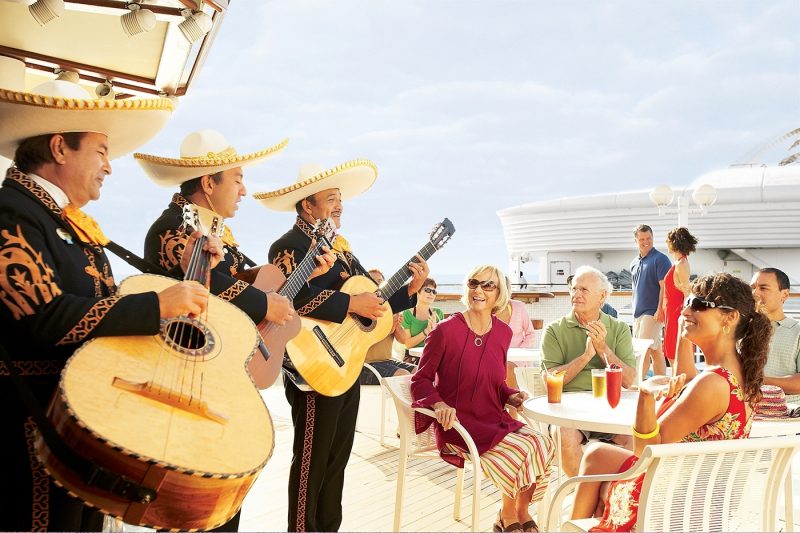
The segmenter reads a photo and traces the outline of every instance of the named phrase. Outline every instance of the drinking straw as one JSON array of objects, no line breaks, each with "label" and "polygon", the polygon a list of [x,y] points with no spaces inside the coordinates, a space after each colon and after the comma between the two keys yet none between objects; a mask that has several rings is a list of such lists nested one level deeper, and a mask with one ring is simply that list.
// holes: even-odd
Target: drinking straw
[{"label": "drinking straw", "polygon": [[603,353],[603,357],[606,363],[606,368],[610,368],[610,365],[606,355],[604,351]]},{"label": "drinking straw", "polygon": [[545,364],[544,363],[543,359],[542,361],[540,361],[542,369],[543,369],[546,375],[550,375],[550,373]]}]

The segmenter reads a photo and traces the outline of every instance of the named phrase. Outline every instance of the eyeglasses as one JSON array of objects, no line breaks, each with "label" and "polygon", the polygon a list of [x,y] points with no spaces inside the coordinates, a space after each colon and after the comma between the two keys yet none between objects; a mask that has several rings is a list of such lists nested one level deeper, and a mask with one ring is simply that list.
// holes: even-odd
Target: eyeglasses
[{"label": "eyeglasses", "polygon": [[467,285],[469,289],[477,289],[479,285],[483,291],[488,292],[493,292],[498,288],[496,283],[492,280],[480,281],[476,279],[472,278],[467,281]]},{"label": "eyeglasses", "polygon": [[730,306],[716,304],[715,302],[709,301],[694,295],[690,295],[685,301],[684,308],[689,307],[696,312],[700,312],[705,310],[714,308],[732,310],[736,309]]},{"label": "eyeglasses", "polygon": [[437,294],[437,290],[435,288],[431,287],[426,287],[422,289],[424,292],[435,295]]},{"label": "eyeglasses", "polygon": [[585,287],[578,287],[570,286],[568,291],[572,294],[579,293],[582,295],[586,295],[589,294],[593,292],[593,290]]}]

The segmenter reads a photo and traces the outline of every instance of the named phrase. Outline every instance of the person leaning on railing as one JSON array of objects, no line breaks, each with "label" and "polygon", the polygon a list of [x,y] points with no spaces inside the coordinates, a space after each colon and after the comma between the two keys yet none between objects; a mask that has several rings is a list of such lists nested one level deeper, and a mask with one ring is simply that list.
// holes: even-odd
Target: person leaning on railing
[{"label": "person leaning on railing", "polygon": [[[699,278],[691,286],[692,291],[681,314],[680,327],[681,335],[673,377],[655,376],[641,383],[636,417],[632,430],[634,437],[634,453],[604,444],[593,444],[583,458],[580,468],[581,476],[627,471],[637,460],[646,445],[668,443],[736,439],[748,437],[753,419],[755,405],[759,400],[772,329],[766,316],[758,311],[750,287],[743,281],[726,272]],[[582,483],[578,486],[571,518],[586,518],[603,512],[597,531],[628,531],[636,524],[639,493],[644,475],[636,479],[611,483],[604,497],[601,483]],[[706,369],[700,373],[694,365],[692,343],[698,345],[705,355]],[[657,412],[656,400],[666,398]]]}]

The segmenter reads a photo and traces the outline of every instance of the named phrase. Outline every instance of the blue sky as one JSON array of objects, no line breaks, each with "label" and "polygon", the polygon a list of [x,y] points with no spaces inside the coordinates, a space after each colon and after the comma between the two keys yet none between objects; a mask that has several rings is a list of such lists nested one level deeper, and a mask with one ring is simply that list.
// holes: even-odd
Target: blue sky
[{"label": "blue sky", "polygon": [[[329,167],[354,158],[370,158],[379,168],[379,179],[370,191],[346,204],[342,228],[363,264],[393,272],[420,247],[434,224],[448,216],[458,229],[452,241],[430,261],[433,277],[461,276],[476,264],[488,262],[507,268],[506,250],[496,210],[519,204],[576,195],[651,188],[657,184],[686,185],[703,172],[736,162],[749,151],[798,125],[800,71],[795,2],[657,2],[421,1],[233,1],[205,66],[164,131],[140,151],[174,157],[185,134],[200,128],[220,129],[239,152],[253,152],[288,137],[290,144],[282,154],[245,172],[249,193],[279,188],[294,182],[300,165],[314,161]],[[134,251],[141,251],[146,229],[165,207],[173,191],[152,185],[129,156],[116,162],[101,201],[90,207],[109,235]],[[230,224],[245,253],[264,262],[269,245],[293,223],[290,214],[270,212],[248,197]],[[133,272],[127,265],[115,264],[118,279]]]}]

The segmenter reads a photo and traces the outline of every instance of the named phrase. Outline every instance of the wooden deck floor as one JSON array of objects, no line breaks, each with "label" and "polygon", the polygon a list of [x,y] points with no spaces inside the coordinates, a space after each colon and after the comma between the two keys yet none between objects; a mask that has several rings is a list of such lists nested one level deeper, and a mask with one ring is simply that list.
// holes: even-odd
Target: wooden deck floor
[{"label": "wooden deck floor", "polygon": [[[379,445],[380,387],[362,387],[359,421],[352,454],[346,473],[343,502],[343,521],[340,531],[391,531],[392,527],[398,465],[397,438],[387,438],[388,448]],[[293,431],[289,408],[281,384],[261,392],[272,416],[276,435],[275,449],[273,455],[246,498],[243,507],[239,531],[287,531],[287,485]],[[471,474],[467,475],[462,503],[462,513],[460,521],[453,520],[455,468],[439,460],[414,459],[409,462],[401,531],[469,531],[471,522],[469,492],[472,483]],[[488,481],[484,479],[481,490],[481,531],[491,531],[500,502],[500,492]],[[793,460],[795,523],[800,524],[800,455]],[[388,419],[387,433],[394,434],[396,423],[393,404],[387,403]],[[125,524],[124,531],[146,532],[150,530]],[[783,512],[778,510],[778,529],[784,531]]]},{"label": "wooden deck floor", "polygon": [[[343,516],[342,531],[392,531],[398,465],[397,438],[386,438],[387,448],[379,444],[380,387],[362,387],[361,407],[352,455],[347,467],[343,499]],[[287,483],[293,432],[288,404],[281,386],[277,385],[262,392],[275,424],[276,441],[274,454],[249,493],[244,503],[239,531],[285,531],[287,526]],[[472,481],[469,473],[466,478],[461,520],[454,520],[453,515],[455,480],[455,468],[439,460],[414,459],[409,462],[401,527],[402,531],[469,531],[471,521],[469,491]],[[488,480],[483,480],[481,523],[482,530],[490,531],[499,508],[500,494]],[[391,403],[387,404],[391,422],[387,427],[387,433],[395,434],[396,421]]]}]

